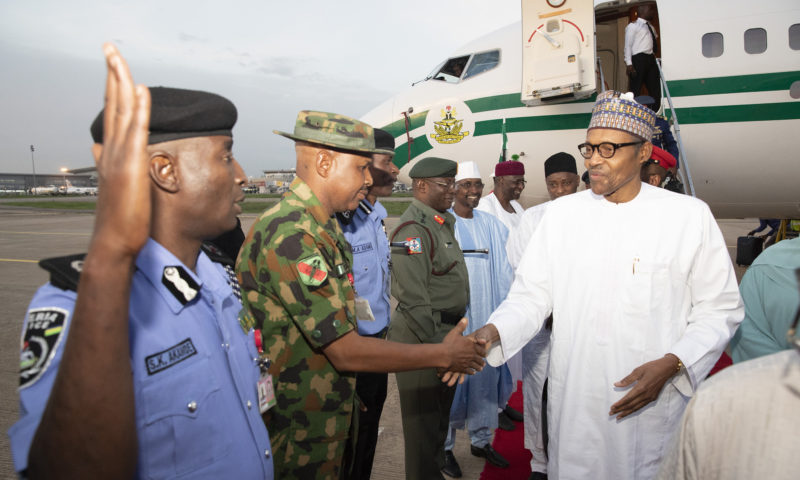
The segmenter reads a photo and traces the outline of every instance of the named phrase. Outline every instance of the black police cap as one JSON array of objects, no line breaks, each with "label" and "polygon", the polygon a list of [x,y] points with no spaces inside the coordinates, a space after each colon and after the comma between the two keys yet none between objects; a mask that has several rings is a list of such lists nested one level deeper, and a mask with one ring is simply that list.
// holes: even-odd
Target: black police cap
[{"label": "black police cap", "polygon": [[[222,96],[208,92],[164,87],[150,87],[151,109],[148,144],[153,144],[180,139],[221,135],[232,136],[232,129],[237,119],[237,111],[232,102]],[[103,143],[103,110],[95,118],[90,128],[91,135],[95,143]]]}]

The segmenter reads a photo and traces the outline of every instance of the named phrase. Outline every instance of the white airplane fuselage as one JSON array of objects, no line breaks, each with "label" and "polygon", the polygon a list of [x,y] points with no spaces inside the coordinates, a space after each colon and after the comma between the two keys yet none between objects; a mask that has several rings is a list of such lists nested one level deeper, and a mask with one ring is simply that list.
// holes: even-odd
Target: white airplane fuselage
[{"label": "white airplane fuselage", "polygon": [[[661,62],[675,111],[671,110],[664,93],[662,113],[678,118],[685,157],[697,197],[707,202],[718,218],[800,218],[800,175],[797,171],[797,136],[800,129],[800,3],[790,0],[755,2],[741,0],[671,1],[647,2],[657,4]],[[381,104],[362,118],[373,126],[386,129],[396,137],[396,164],[401,167],[401,181],[408,181],[407,172],[416,160],[429,156],[477,161],[488,193],[492,188],[490,175],[501,154],[503,121],[507,136],[507,158],[516,153],[525,165],[528,183],[520,202],[527,207],[549,200],[544,182],[543,163],[551,154],[564,150],[577,158],[579,175],[585,170],[576,146],[584,141],[594,97],[527,107],[521,102],[523,45],[533,32],[522,32],[524,22],[518,22],[478,39],[454,52],[450,59],[499,49],[499,62],[490,70],[451,82],[431,78],[418,83]],[[595,2],[594,10],[597,17],[595,42],[586,42],[600,56],[606,88],[628,90],[623,59],[624,29],[629,20],[628,13],[638,2]],[[751,54],[745,32],[762,28],[766,33],[766,51]],[[722,39],[722,55],[708,56],[704,49],[708,33]],[[446,132],[440,128],[445,120],[458,127]],[[567,0],[561,5],[562,10],[581,0]]]}]

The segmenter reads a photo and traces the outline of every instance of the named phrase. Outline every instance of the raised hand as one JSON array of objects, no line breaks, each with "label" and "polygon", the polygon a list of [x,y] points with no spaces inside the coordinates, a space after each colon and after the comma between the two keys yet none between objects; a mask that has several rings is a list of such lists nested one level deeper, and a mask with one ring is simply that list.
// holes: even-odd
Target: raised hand
[{"label": "raised hand", "polygon": [[149,236],[151,217],[150,182],[148,171],[149,164],[147,153],[148,130],[150,113],[150,97],[148,89],[141,85],[135,87],[127,64],[116,48],[111,43],[105,43],[103,49],[108,68],[104,112],[104,136],[102,152],[96,163],[98,172],[99,186],[95,225],[92,241],[123,256],[136,256]]}]

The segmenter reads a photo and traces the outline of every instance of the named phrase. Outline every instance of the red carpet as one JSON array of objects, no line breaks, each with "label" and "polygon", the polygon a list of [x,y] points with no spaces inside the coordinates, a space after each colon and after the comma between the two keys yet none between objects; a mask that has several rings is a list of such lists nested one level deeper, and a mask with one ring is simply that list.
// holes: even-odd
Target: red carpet
[{"label": "red carpet", "polygon": [[[510,467],[503,469],[493,466],[487,462],[480,476],[480,480],[526,480],[531,472],[530,465],[531,453],[524,448],[524,428],[522,422],[515,422],[516,426],[515,431],[496,430],[492,447],[510,462]],[[511,396],[508,403],[511,407],[522,413],[523,409],[522,382],[518,382],[516,391]]]}]

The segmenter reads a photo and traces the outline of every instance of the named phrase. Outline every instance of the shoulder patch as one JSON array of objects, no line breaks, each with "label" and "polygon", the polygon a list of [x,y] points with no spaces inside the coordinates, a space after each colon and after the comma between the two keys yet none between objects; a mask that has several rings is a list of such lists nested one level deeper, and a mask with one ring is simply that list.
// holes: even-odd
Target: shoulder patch
[{"label": "shoulder patch", "polygon": [[327,265],[319,253],[301,260],[297,263],[297,267],[301,281],[306,285],[314,287],[319,286],[327,280],[328,272]]},{"label": "shoulder patch", "polygon": [[198,353],[190,337],[183,341],[160,352],[150,355],[145,358],[145,365],[149,376],[167,369]]},{"label": "shoulder patch", "polygon": [[25,329],[22,334],[20,360],[20,389],[26,388],[36,382],[48,368],[56,352],[63,335],[70,313],[65,309],[53,307],[31,309],[28,313],[28,318]]},{"label": "shoulder patch", "polygon": [[407,237],[406,242],[407,254],[419,254],[423,253],[423,251],[420,237]]}]

